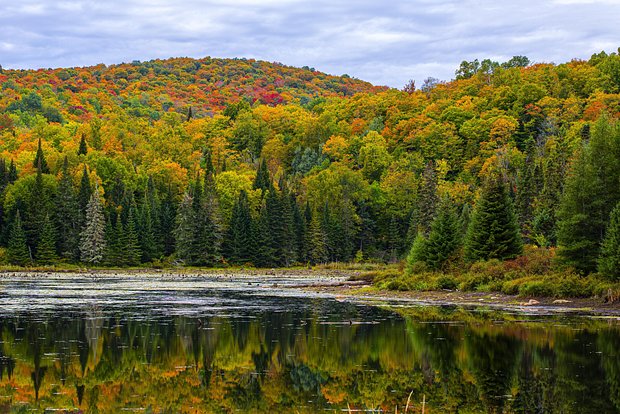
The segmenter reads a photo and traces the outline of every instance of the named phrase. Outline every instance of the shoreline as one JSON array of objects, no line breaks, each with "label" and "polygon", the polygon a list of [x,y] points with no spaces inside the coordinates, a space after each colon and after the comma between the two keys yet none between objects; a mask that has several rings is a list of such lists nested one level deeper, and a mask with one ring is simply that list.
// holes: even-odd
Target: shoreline
[{"label": "shoreline", "polygon": [[358,278],[364,271],[341,269],[277,268],[273,269],[237,268],[223,269],[215,268],[207,269],[191,268],[169,269],[83,269],[40,269],[0,270],[0,279],[11,278],[30,278],[39,276],[65,278],[76,276],[92,277],[98,275],[106,277],[130,277],[134,276],[170,278],[201,277],[227,278],[234,277],[257,277],[280,278],[285,281],[287,277],[298,279],[310,278],[310,283],[285,284],[273,285],[280,289],[303,291],[331,296],[338,300],[351,300],[377,306],[385,305],[406,306],[457,306],[467,308],[485,307],[497,310],[519,312],[527,314],[559,314],[601,317],[606,316],[620,318],[620,303],[606,303],[600,298],[572,298],[560,299],[552,297],[539,297],[527,298],[499,293],[479,292],[465,292],[453,290],[431,291],[399,291],[378,289],[367,280]]}]

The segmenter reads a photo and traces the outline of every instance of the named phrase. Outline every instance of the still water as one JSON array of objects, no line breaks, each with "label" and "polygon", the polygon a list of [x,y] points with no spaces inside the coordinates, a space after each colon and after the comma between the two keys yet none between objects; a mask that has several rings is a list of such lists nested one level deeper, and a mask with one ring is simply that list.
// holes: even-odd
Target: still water
[{"label": "still water", "polygon": [[176,279],[161,277],[97,277],[75,276],[0,278],[0,413],[24,412],[109,413],[135,412],[158,413],[246,413],[422,412],[423,402],[425,413],[620,413],[620,325],[616,320],[517,314],[487,310],[420,306],[381,307],[288,289],[283,284],[307,283],[308,279],[273,280],[257,277],[216,278],[207,276]]}]

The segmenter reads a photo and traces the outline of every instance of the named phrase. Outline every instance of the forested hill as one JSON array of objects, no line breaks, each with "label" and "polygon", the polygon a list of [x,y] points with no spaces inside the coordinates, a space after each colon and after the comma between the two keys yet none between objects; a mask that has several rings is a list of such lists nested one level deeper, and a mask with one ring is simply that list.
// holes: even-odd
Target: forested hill
[{"label": "forested hill", "polygon": [[82,121],[106,112],[103,108],[118,106],[132,116],[157,119],[170,110],[185,113],[191,108],[195,116],[207,116],[242,98],[254,103],[273,105],[294,102],[305,103],[316,96],[351,96],[356,93],[378,91],[387,89],[347,76],[331,76],[308,67],[300,68],[250,59],[220,59],[207,57],[202,59],[180,58],[127,63],[107,66],[102,64],[90,67],[29,70],[5,70],[0,72],[0,81],[3,85],[1,106],[9,106],[12,99],[19,99],[22,88],[40,90],[48,109],[42,114],[52,121]]},{"label": "forested hill", "polygon": [[[410,84],[402,91],[380,88],[346,77],[332,77],[312,71],[248,60],[178,59],[92,68],[2,72],[0,103],[0,178],[1,187],[0,246],[6,246],[6,260],[15,263],[70,261],[118,265],[168,259],[201,265],[253,263],[261,267],[338,260],[394,260],[404,257],[416,236],[427,237],[442,205],[457,213],[461,241],[476,213],[480,193],[502,204],[507,193],[511,204],[500,211],[514,210],[518,225],[516,232],[528,244],[563,247],[567,255],[583,259],[574,266],[592,272],[612,209],[620,199],[620,137],[616,121],[620,113],[620,56],[601,52],[587,61],[577,60],[561,64],[532,64],[522,56],[500,64],[489,60],[462,62],[454,81],[445,83],[430,79],[417,86]],[[514,249],[507,254],[469,255],[468,260],[518,256],[521,243],[513,241]],[[482,192],[485,182],[502,183]],[[577,247],[588,245],[586,254]]]}]

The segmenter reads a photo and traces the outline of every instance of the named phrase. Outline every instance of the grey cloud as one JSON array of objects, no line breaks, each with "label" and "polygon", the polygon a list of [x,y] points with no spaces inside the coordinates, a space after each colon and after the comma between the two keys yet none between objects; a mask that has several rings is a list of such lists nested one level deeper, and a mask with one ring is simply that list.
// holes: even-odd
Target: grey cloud
[{"label": "grey cloud", "polygon": [[411,77],[420,83],[428,76],[449,80],[461,60],[478,58],[507,59],[514,55],[526,55],[534,61],[566,61],[572,58],[588,58],[590,54],[605,49],[616,49],[619,37],[620,2],[613,0],[524,0],[520,1],[454,0],[329,1],[275,0],[187,0],[180,2],[165,0],[64,0],[23,0],[0,5],[0,64],[8,68],[26,68],[76,66],[178,56],[250,57],[299,66],[307,65],[332,74],[344,73],[379,84],[401,87]]}]

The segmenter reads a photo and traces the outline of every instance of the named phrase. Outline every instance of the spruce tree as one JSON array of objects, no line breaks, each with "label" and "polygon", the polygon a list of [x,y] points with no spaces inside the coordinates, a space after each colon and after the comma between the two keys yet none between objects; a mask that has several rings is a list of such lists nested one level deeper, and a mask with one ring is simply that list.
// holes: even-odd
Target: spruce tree
[{"label": "spruce tree", "polygon": [[56,232],[52,220],[50,220],[49,215],[46,215],[44,220],[43,227],[36,251],[36,261],[41,264],[50,264],[55,262],[58,258],[56,251]]},{"label": "spruce tree", "polygon": [[605,237],[602,244],[600,256],[598,260],[598,271],[607,278],[615,281],[620,279],[620,203],[618,203],[612,212],[611,215],[610,221],[607,227]]},{"label": "spruce tree", "polygon": [[166,256],[173,254],[175,250],[175,233],[176,225],[177,207],[171,190],[169,187],[162,198],[159,210],[156,233],[158,242],[162,253]]},{"label": "spruce tree", "polygon": [[414,210],[412,214],[410,225],[410,234],[415,234],[419,231],[423,232],[425,236],[429,235],[431,223],[435,215],[436,206],[438,202],[437,189],[437,178],[433,161],[428,161],[422,175],[422,185],[416,197]]},{"label": "spruce tree", "polygon": [[15,182],[17,180],[18,176],[16,165],[15,166],[14,160],[11,160],[8,173],[8,182],[11,183]]},{"label": "spruce tree", "polygon": [[269,217],[266,206],[263,204],[257,219],[252,221],[252,261],[255,266],[260,267],[271,267],[276,265],[276,257],[272,247],[273,246],[272,237],[269,225]]},{"label": "spruce tree", "polygon": [[85,223],[86,217],[86,209],[89,202],[92,194],[92,190],[90,182],[90,178],[88,173],[86,165],[84,165],[79,187],[77,200],[79,212],[77,224],[79,229],[83,229]]},{"label": "spruce tree", "polygon": [[108,213],[108,217],[106,221],[105,233],[106,237],[106,248],[104,256],[106,265],[114,267],[121,267],[125,265],[125,258],[123,252],[124,248],[123,244],[124,234],[120,212],[116,212],[116,219],[114,225],[112,221],[112,215]]},{"label": "spruce tree", "polygon": [[32,262],[29,250],[26,243],[26,236],[23,227],[19,210],[17,210],[15,217],[10,230],[7,248],[6,252],[9,263],[21,266],[24,266]]},{"label": "spruce tree", "polygon": [[86,155],[88,151],[86,142],[85,135],[86,134],[82,133],[77,154],[80,155]]},{"label": "spruce tree", "polygon": [[105,230],[105,218],[103,212],[103,208],[99,193],[96,187],[91,196],[86,209],[86,217],[84,226],[80,236],[80,244],[81,260],[86,263],[96,264],[101,262],[104,256],[106,247]]},{"label": "spruce tree", "polygon": [[266,161],[263,159],[261,159],[258,166],[255,179],[253,186],[254,189],[262,189],[263,193],[271,187],[271,180]]},{"label": "spruce tree", "polygon": [[142,252],[142,262],[149,262],[158,256],[158,249],[155,237],[155,225],[152,212],[152,204],[149,200],[147,195],[145,195],[145,199],[141,206],[139,232],[139,236],[140,248]]},{"label": "spruce tree", "polygon": [[419,231],[415,237],[406,259],[406,269],[408,273],[412,273],[415,271],[415,267],[417,263],[426,263],[426,250],[427,240],[423,233],[424,232]]},{"label": "spruce tree", "polygon": [[187,264],[191,264],[193,259],[195,216],[194,210],[192,206],[193,202],[192,196],[187,193],[186,192],[177,211],[174,231],[176,251],[177,257],[182,260]]},{"label": "spruce tree", "polygon": [[135,213],[135,207],[131,207],[128,213],[126,225],[124,227],[124,233],[122,237],[124,248],[125,263],[130,266],[134,266],[139,265],[142,254],[139,242],[138,234],[136,226]]},{"label": "spruce tree", "polygon": [[246,263],[251,260],[251,232],[252,230],[250,209],[247,194],[244,190],[241,191],[238,198],[233,208],[231,219],[225,240],[225,249],[226,255],[229,261],[234,264],[239,264]]},{"label": "spruce tree", "polygon": [[465,242],[465,252],[467,259],[471,261],[486,260],[496,258],[501,260],[514,258],[522,253],[523,247],[517,221],[506,185],[500,177],[493,177],[488,179],[483,188],[472,215]]},{"label": "spruce tree", "polygon": [[38,245],[46,215],[49,214],[48,208],[50,207],[48,195],[44,187],[41,164],[38,166],[34,183],[30,193],[27,208],[24,217],[24,228],[26,232],[27,242],[28,246],[33,247]]},{"label": "spruce tree", "polygon": [[328,261],[328,253],[325,232],[318,214],[314,213],[309,224],[308,233],[308,261],[312,264],[324,263]]},{"label": "spruce tree", "polygon": [[424,261],[429,268],[434,269],[441,269],[455,253],[461,244],[461,231],[458,219],[453,206],[449,199],[444,199],[440,204],[436,216],[431,225],[431,230],[425,245]]},{"label": "spruce tree", "polygon": [[56,226],[58,230],[58,246],[60,254],[63,258],[70,259],[79,259],[79,253],[78,244],[79,240],[79,225],[80,213],[73,183],[68,170],[68,160],[65,156],[61,171],[56,202],[56,212],[55,216]]},{"label": "spruce tree", "polygon": [[39,169],[40,169],[43,174],[49,174],[50,170],[47,164],[42,148],[41,142],[41,138],[39,138],[38,142],[38,146],[35,158],[33,162],[33,167]]},{"label": "spruce tree", "polygon": [[620,138],[620,124],[611,123],[606,117],[601,117],[592,132],[590,141],[584,146],[573,163],[570,173],[567,178],[558,214],[558,255],[563,262],[583,273],[588,273],[596,270],[601,245],[609,219],[611,211],[620,200]]},{"label": "spruce tree", "polygon": [[296,200],[294,195],[291,195],[290,201],[292,210],[293,220],[294,244],[296,252],[296,257],[295,257],[298,262],[301,262],[305,260],[307,248],[306,245],[306,225],[305,216],[302,212]]}]

